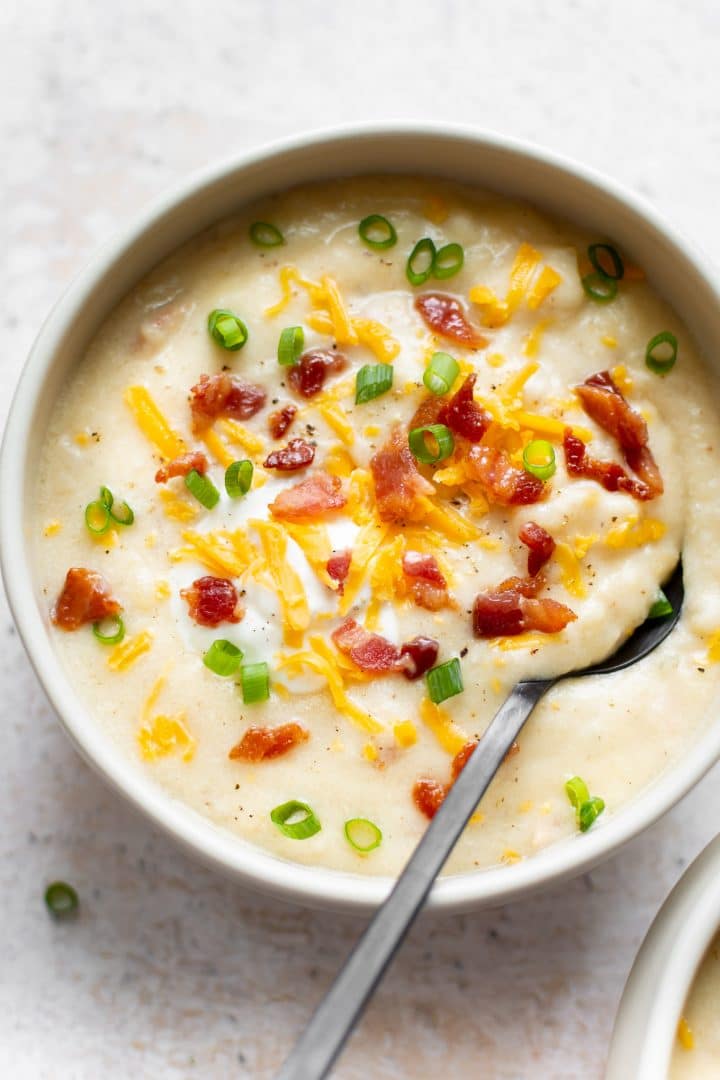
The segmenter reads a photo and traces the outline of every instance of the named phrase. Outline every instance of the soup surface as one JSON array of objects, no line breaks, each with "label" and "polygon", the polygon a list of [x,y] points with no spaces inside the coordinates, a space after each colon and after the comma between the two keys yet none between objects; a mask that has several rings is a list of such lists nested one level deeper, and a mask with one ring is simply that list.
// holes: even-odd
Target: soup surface
[{"label": "soup surface", "polygon": [[378,875],[398,872],[471,749],[516,681],[582,667],[609,654],[646,616],[683,548],[687,600],[678,628],[654,655],[621,675],[563,682],[537,708],[456,848],[446,873],[523,860],[552,842],[598,827],[684,753],[701,729],[719,683],[720,571],[711,538],[720,533],[718,419],[713,387],[685,328],[634,265],[606,241],[497,196],[438,181],[385,177],[333,182],[276,195],[197,237],[142,280],[103,324],[58,402],[44,438],[32,540],[51,632],[70,681],[110,740],[171,794],[242,839],[289,859]]},{"label": "soup surface", "polygon": [[720,1018],[718,1014],[718,1003],[720,999],[720,938],[716,937],[706,954],[696,976],[685,1004],[671,1063],[670,1080],[714,1080],[720,1073]]}]

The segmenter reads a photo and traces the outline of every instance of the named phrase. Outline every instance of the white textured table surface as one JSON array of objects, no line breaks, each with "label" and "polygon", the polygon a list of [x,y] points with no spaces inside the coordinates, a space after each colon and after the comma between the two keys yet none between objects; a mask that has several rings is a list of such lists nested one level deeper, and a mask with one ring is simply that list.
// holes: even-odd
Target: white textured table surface
[{"label": "white textured table surface", "polygon": [[[0,101],[3,278],[0,290],[0,421],[34,333],[50,305],[100,242],[177,177],[229,151],[305,128],[349,120],[405,117],[472,122],[540,142],[604,169],[651,199],[693,238],[712,251],[720,250],[718,120],[720,13],[716,1],[640,0],[503,0],[491,4],[457,0],[367,0],[363,4],[249,0],[99,3],[88,0],[4,0],[0,14],[3,85]],[[189,861],[110,792],[74,754],[44,700],[0,598],[2,747],[0,845],[0,1076],[13,1078],[270,1077],[361,927],[351,918],[309,913],[252,896]],[[633,955],[657,907],[683,868],[717,830],[720,774],[717,769],[667,818],[596,872],[541,897],[492,913],[428,920],[415,929],[336,1071],[343,1080],[445,1077],[529,1078],[600,1077],[615,1009]],[[42,889],[55,876],[74,882],[82,897],[82,916],[71,925],[53,925],[43,908]]]}]

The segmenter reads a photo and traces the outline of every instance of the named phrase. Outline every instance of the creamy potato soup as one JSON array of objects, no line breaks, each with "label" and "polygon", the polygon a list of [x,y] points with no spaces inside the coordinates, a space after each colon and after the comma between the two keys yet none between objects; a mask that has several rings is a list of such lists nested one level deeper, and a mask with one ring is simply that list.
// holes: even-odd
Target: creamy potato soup
[{"label": "creamy potato soup", "polygon": [[695,978],[683,1011],[683,1016],[680,1022],[669,1075],[672,1080],[716,1080],[720,1073],[720,938],[716,938],[710,947]]},{"label": "creamy potato soup", "polygon": [[720,533],[718,419],[713,386],[682,323],[612,240],[545,217],[527,205],[440,181],[382,177],[333,182],[276,195],[195,238],[140,282],[102,326],[58,402],[45,437],[35,511],[35,556],[53,640],[72,684],[109,739],[170,794],[244,840],[289,859],[363,873],[398,872],[514,682],[580,668],[609,654],[650,613],[667,618],[661,587],[683,551],[687,596],[680,624],[655,654],[621,675],[563,682],[537,707],[453,854],[448,873],[518,862],[557,840],[598,828],[680,756],[697,735],[718,687],[720,573],[712,539]]}]

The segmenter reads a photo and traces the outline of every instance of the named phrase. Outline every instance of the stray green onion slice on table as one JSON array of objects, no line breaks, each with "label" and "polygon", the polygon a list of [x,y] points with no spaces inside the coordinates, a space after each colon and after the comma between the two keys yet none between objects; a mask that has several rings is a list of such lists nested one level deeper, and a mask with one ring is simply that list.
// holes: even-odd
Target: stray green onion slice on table
[{"label": "stray green onion slice on table", "polygon": [[423,375],[423,383],[430,392],[438,396],[448,394],[460,372],[459,363],[450,355],[443,352],[437,352],[432,355]]},{"label": "stray green onion slice on table", "polygon": [[414,457],[423,464],[436,464],[446,459],[452,454],[454,447],[453,435],[447,426],[442,424],[432,424],[412,429],[409,433],[408,444]]},{"label": "stray green onion slice on table", "polygon": [[221,309],[215,309],[208,315],[208,331],[215,342],[227,350],[236,351],[242,348],[248,340],[249,333],[246,325],[241,318],[229,310]]},{"label": "stray green onion slice on table", "polygon": [[395,228],[389,220],[380,214],[371,214],[360,221],[358,228],[359,234],[364,243],[371,248],[378,250],[384,250],[394,246],[397,241],[397,234]]},{"label": "stray green onion slice on table", "polygon": [[291,800],[274,808],[270,813],[271,820],[286,837],[294,839],[306,839],[321,831],[321,824],[311,807],[307,803],[297,800]]},{"label": "stray green onion slice on table", "polygon": [[249,491],[252,483],[254,468],[252,461],[246,459],[242,459],[231,463],[227,468],[225,474],[225,486],[227,494],[232,498],[237,498],[243,496]]},{"label": "stray green onion slice on table", "polygon": [[429,697],[433,703],[440,704],[445,700],[462,692],[464,688],[459,658],[455,657],[450,660],[430,669],[425,675]]},{"label": "stray green onion slice on table", "polygon": [[368,819],[360,818],[354,818],[345,822],[344,831],[349,844],[357,851],[362,854],[366,854],[378,847],[382,840],[382,833],[379,827]]}]

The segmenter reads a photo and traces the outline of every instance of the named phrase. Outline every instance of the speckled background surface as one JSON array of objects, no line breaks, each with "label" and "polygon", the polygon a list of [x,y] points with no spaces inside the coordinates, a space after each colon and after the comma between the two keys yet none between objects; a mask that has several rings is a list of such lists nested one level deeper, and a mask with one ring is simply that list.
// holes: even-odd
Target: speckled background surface
[{"label": "speckled background surface", "polygon": [[[258,0],[100,3],[89,0],[5,0],[0,9],[0,131],[2,142],[0,421],[32,338],[51,304],[97,246],[170,182],[229,151],[307,128],[344,121],[399,117],[461,120],[530,138],[605,170],[650,199],[709,252],[718,252],[720,8],[711,0],[608,0],[506,0],[496,3],[414,0],[357,4]],[[188,860],[105,787],[71,750],[41,693],[0,597],[2,747],[0,791],[0,1075],[11,1078],[270,1077],[362,926],[351,918],[309,913],[248,894]],[[427,920],[416,927],[337,1069],[340,1080],[452,1077],[512,1078],[601,1077],[613,1016],[633,955],[656,909],[683,868],[718,829],[720,774],[716,768],[667,818],[597,871],[538,898],[492,913]],[[54,925],[43,908],[43,886],[58,876],[74,882],[82,897],[82,914],[72,925]]]}]

